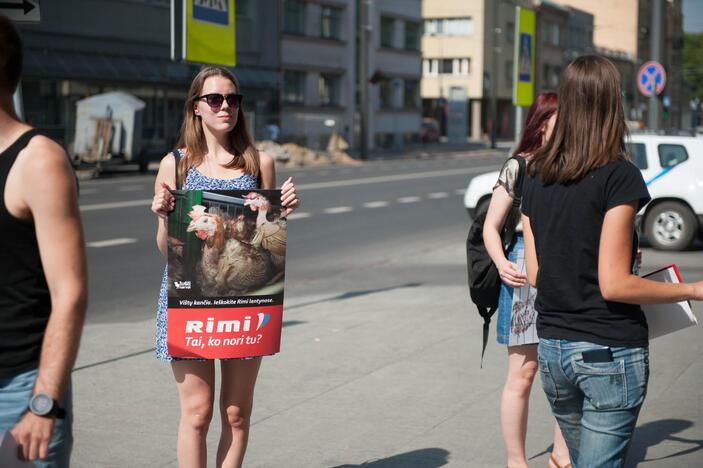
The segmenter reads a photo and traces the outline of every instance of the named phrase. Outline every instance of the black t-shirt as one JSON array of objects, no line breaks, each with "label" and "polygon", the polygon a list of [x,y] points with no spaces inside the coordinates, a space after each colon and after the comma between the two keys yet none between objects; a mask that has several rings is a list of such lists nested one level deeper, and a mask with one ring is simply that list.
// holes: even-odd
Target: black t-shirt
[{"label": "black t-shirt", "polygon": [[[591,171],[580,181],[568,184],[543,184],[538,177],[526,179],[521,211],[529,217],[534,238],[539,267],[537,281],[537,296],[535,304],[538,311],[537,330],[540,338],[560,339],[591,342],[608,346],[646,346],[648,342],[648,330],[646,320],[640,306],[607,301],[602,296],[598,280],[598,254],[602,225],[606,211],[613,207],[638,200],[638,210],[651,199],[639,169],[628,161],[620,160]],[[637,246],[633,245],[633,261]]]}]

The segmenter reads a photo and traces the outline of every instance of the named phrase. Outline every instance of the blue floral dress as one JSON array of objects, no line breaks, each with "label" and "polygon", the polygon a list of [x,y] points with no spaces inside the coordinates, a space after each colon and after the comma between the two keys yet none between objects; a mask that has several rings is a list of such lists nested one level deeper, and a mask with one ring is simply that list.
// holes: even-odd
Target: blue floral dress
[{"label": "blue floral dress", "polygon": [[[191,168],[187,174],[182,189],[185,190],[252,190],[258,188],[257,180],[255,176],[246,174],[234,179],[217,179],[208,177],[202,174],[196,168]],[[181,359],[170,356],[168,352],[167,341],[168,277],[166,268],[162,280],[158,302],[156,326],[156,357],[160,360],[167,362]]]}]

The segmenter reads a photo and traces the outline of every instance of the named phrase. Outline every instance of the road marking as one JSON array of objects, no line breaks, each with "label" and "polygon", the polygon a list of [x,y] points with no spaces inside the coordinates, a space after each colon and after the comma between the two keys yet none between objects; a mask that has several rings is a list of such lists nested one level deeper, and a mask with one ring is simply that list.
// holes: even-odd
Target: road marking
[{"label": "road marking", "polygon": [[86,243],[86,247],[100,248],[116,246],[121,245],[132,244],[138,242],[138,240],[133,238],[117,238],[115,239],[111,239],[100,241],[90,242]]},{"label": "road marking", "polygon": [[329,214],[338,214],[345,213],[353,211],[353,208],[348,206],[339,206],[341,207],[336,207],[328,208],[324,209],[324,213]]},{"label": "road marking", "polygon": [[437,193],[432,193],[427,196],[431,199],[440,199],[447,198],[449,197],[449,193],[445,192],[435,192]]},{"label": "road marking", "polygon": [[307,212],[295,212],[288,216],[287,215],[287,219],[290,220],[301,219],[308,218],[312,216],[311,213]]},{"label": "road marking", "polygon": [[[498,164],[491,164],[493,165],[432,171],[425,171],[417,173],[371,177],[296,185],[298,190],[311,190],[382,183],[402,181],[467,174],[473,174],[487,172],[495,169],[501,165]],[[150,206],[152,202],[152,198],[148,199],[81,205],[80,209],[82,212],[143,206]],[[464,190],[457,190],[456,194],[463,194]],[[108,184],[114,181],[101,181]],[[125,181],[119,181],[121,184]]]},{"label": "road marking", "polygon": [[83,188],[79,190],[79,195],[86,195],[98,193],[100,192],[100,190],[96,188],[91,188],[83,189]]},{"label": "road marking", "polygon": [[374,201],[372,202],[367,202],[362,205],[366,208],[380,208],[387,207],[389,206],[389,202],[383,201]]},{"label": "road marking", "polygon": [[455,194],[458,195],[464,195],[464,194],[466,190],[465,188],[463,188],[455,190]]},{"label": "road marking", "polygon": [[329,188],[336,188],[346,186],[350,186],[401,181],[466,174],[470,174],[488,172],[497,168],[501,164],[493,164],[488,166],[481,166],[466,168],[458,168],[445,170],[429,171],[407,174],[402,174],[372,177],[344,180],[304,184],[297,185],[297,189],[302,190],[311,190]]},{"label": "road marking", "polygon": [[125,186],[118,188],[118,191],[123,192],[138,191],[144,189],[146,189],[146,187],[131,185],[133,186]]},{"label": "road marking", "polygon": [[404,204],[411,203],[419,202],[422,198],[415,196],[410,196],[406,197],[401,197],[397,199],[397,202],[400,203]]},{"label": "road marking", "polygon": [[152,202],[152,198],[149,199],[135,200],[119,202],[101,203],[96,204],[80,205],[80,211],[84,212],[87,211],[94,211],[99,210],[121,208],[143,206],[150,206]]}]

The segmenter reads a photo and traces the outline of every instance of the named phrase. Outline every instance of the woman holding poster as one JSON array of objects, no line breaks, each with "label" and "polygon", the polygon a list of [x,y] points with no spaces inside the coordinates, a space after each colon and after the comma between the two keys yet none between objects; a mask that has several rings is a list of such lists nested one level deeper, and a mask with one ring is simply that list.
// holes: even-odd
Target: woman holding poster
[{"label": "woman holding poster", "polygon": [[[513,200],[521,195],[518,191],[518,173],[522,172],[517,157],[529,161],[534,153],[549,139],[556,119],[557,97],[556,92],[541,92],[529,109],[520,141],[512,157],[504,164],[494,188],[484,225],[484,244],[499,273],[502,282],[500,291],[497,326],[497,342],[507,346],[508,356],[508,371],[501,398],[501,425],[509,467],[527,467],[525,444],[530,391],[537,371],[537,350],[536,313],[534,305],[535,290],[527,284],[524,263],[524,245],[521,225],[516,226],[514,241],[505,253],[500,234],[513,205]],[[550,455],[550,467],[557,468],[568,465],[569,459],[568,450],[558,427],[555,423],[553,451]],[[523,181],[526,174],[519,174]]]},{"label": "woman holding poster", "polygon": [[601,56],[581,56],[567,66],[560,76],[558,116],[552,137],[535,154],[530,165],[521,206],[528,282],[537,288],[538,363],[543,389],[567,443],[572,463],[577,467],[624,467],[626,453],[647,391],[649,372],[648,324],[640,304],[672,303],[703,299],[703,281],[691,284],[659,283],[632,274],[636,258],[635,215],[651,199],[640,171],[630,160],[625,143],[627,129],[624,116],[620,73],[613,63]]},{"label": "woman holding poster", "polygon": [[[202,69],[191,83],[185,106],[185,114],[177,149],[162,159],[156,179],[154,196],[151,209],[158,216],[157,243],[159,249],[166,257],[175,240],[168,234],[168,218],[176,203],[172,190],[179,187],[185,190],[243,190],[274,189],[276,185],[274,162],[270,155],[256,150],[247,131],[238,81],[228,69],[210,66]],[[183,359],[172,355],[167,339],[169,281],[167,269],[162,282],[157,316],[156,353],[158,359],[171,363],[179,395],[181,409],[178,433],[177,454],[179,466],[206,467],[206,437],[213,412],[215,388],[214,359]],[[255,384],[261,362],[260,357],[221,360],[220,416],[223,428],[218,447],[217,466],[240,467],[246,450]],[[301,205],[290,177],[281,188],[279,216],[283,219]],[[214,219],[215,213],[205,213],[205,206],[195,205],[190,213],[194,225]],[[253,193],[246,203],[252,210],[262,206],[269,207]],[[188,326],[197,330],[214,326],[210,323],[191,321]],[[193,235],[205,235],[205,228],[196,226]],[[240,324],[232,322],[225,325],[239,330]],[[246,329],[250,326],[248,319],[242,326]],[[226,296],[227,292],[219,289],[218,294]]]}]

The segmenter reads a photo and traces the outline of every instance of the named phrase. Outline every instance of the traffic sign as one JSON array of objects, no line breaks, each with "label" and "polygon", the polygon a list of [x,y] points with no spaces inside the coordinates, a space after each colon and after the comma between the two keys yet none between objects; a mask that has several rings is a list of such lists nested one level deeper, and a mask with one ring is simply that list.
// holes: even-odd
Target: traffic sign
[{"label": "traffic sign", "polygon": [[236,62],[235,36],[235,0],[173,0],[171,4],[171,46],[171,52],[172,60],[182,60],[186,62],[221,65],[231,67],[235,66]]},{"label": "traffic sign", "polygon": [[640,92],[644,95],[649,97],[660,94],[664,90],[666,83],[666,73],[664,67],[659,62],[653,61],[648,61],[641,66],[637,76],[637,82]]},{"label": "traffic sign", "polygon": [[14,22],[19,22],[40,23],[40,15],[39,0],[20,0],[6,1],[0,1],[0,14],[4,15]]}]

